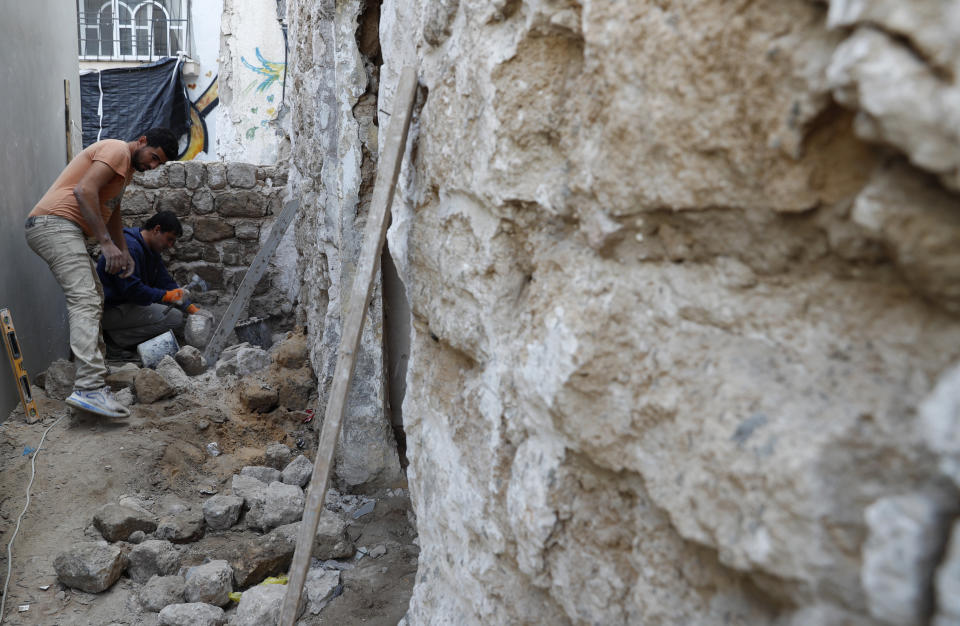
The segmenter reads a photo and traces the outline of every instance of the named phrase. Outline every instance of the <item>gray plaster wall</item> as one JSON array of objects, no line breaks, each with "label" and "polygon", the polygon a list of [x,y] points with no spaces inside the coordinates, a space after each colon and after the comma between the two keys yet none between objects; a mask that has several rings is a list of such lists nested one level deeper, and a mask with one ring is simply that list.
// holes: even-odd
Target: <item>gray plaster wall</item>
[{"label": "gray plaster wall", "polygon": [[[31,375],[44,369],[50,361],[69,354],[67,321],[63,295],[44,262],[26,246],[23,231],[23,222],[27,214],[67,163],[63,80],[70,80],[75,153],[80,147],[79,114],[79,87],[75,4],[51,0],[33,0],[29,2],[5,3],[0,50],[0,84],[4,85],[3,92],[4,115],[0,117],[0,135],[2,142],[0,153],[0,259],[0,308],[10,308],[24,354],[25,365]],[[19,402],[4,350],[3,363],[0,367],[0,414],[5,415]]]}]

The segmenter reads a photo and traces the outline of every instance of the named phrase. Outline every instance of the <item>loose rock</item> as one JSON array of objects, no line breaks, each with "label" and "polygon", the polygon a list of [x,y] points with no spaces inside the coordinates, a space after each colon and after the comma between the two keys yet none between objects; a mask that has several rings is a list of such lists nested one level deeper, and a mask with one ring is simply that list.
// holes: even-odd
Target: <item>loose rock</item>
[{"label": "loose rock", "polygon": [[145,610],[153,612],[158,612],[169,605],[183,603],[184,599],[185,579],[181,576],[152,576],[139,592],[140,601]]},{"label": "loose rock", "polygon": [[[282,604],[286,591],[286,585],[259,585],[246,590],[241,597],[233,624],[235,626],[259,626],[278,623]],[[305,606],[305,600],[301,595],[301,602],[298,608],[297,617],[301,615]]]},{"label": "loose rock", "polygon": [[333,599],[335,591],[340,582],[340,572],[335,570],[326,570],[322,568],[315,568],[308,571],[304,586],[304,591],[307,598],[307,605],[311,614],[316,615]]},{"label": "loose rock", "polygon": [[208,499],[203,506],[203,512],[205,521],[208,527],[214,530],[225,530],[237,523],[244,500],[238,496],[222,495],[217,495]]},{"label": "loose rock", "polygon": [[244,407],[251,411],[263,413],[268,412],[277,406],[279,399],[278,392],[258,381],[246,381],[241,388],[240,393],[240,397]]},{"label": "loose rock", "polygon": [[292,455],[290,448],[283,444],[279,443],[273,443],[266,447],[265,456],[267,465],[276,469],[281,470],[290,462]]},{"label": "loose rock", "polygon": [[205,363],[202,355],[199,349],[193,345],[188,345],[181,348],[174,357],[176,361],[187,375],[194,376],[201,374],[205,371]]},{"label": "loose rock", "polygon": [[240,475],[249,476],[253,477],[267,484],[280,481],[282,476],[281,472],[274,468],[263,466],[246,466],[241,469]]},{"label": "loose rock", "polygon": [[313,468],[313,464],[307,457],[300,455],[285,467],[282,473],[282,482],[292,485],[296,485],[302,487],[308,483],[312,475]]},{"label": "loose rock", "polygon": [[204,513],[200,510],[189,509],[177,514],[162,517],[154,534],[159,539],[166,539],[174,543],[186,543],[198,540],[203,536],[204,526]]},{"label": "loose rock", "polygon": [[50,364],[45,372],[44,389],[48,396],[54,399],[63,400],[72,393],[76,368],[74,364],[68,361],[62,359],[58,359]]},{"label": "loose rock", "polygon": [[165,398],[173,396],[176,392],[174,388],[159,374],[155,371],[148,368],[144,368],[139,371],[135,379],[134,386],[137,398],[141,404],[149,404]]},{"label": "loose rock", "polygon": [[158,626],[223,626],[227,623],[224,611],[219,607],[202,603],[186,603],[169,605],[160,611],[158,618]]},{"label": "loose rock", "polygon": [[258,492],[257,496],[245,500],[250,508],[246,517],[248,524],[252,527],[267,531],[276,527],[294,522],[302,518],[305,501],[303,492],[300,487],[279,482],[271,482],[265,491]]},{"label": "loose rock", "polygon": [[93,518],[93,523],[102,536],[110,542],[123,541],[127,540],[134,531],[142,531],[146,533],[152,533],[157,527],[157,523],[154,517],[141,511],[111,503],[105,505],[96,511]]},{"label": "loose rock", "polygon": [[179,568],[181,558],[179,553],[170,541],[153,539],[144,541],[131,550],[129,556],[129,566],[127,570],[128,575],[134,582],[145,583],[155,576],[165,576],[175,574]]},{"label": "loose rock", "polygon": [[189,568],[186,574],[184,596],[188,602],[202,602],[219,606],[225,606],[229,601],[229,595],[233,590],[233,570],[226,560],[215,560],[205,564]]},{"label": "loose rock", "polygon": [[54,567],[59,581],[65,585],[89,593],[98,593],[107,589],[119,578],[127,564],[127,558],[119,547],[100,542],[82,542],[57,555],[54,561]]}]

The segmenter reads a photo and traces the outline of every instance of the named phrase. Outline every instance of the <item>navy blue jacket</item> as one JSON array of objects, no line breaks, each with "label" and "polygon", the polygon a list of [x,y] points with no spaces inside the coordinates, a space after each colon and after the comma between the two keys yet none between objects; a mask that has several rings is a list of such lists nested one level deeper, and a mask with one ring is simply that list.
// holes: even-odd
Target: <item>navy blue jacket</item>
[{"label": "navy blue jacket", "polygon": [[164,266],[161,255],[150,250],[146,245],[138,228],[124,228],[123,231],[129,252],[135,263],[135,269],[132,275],[126,279],[120,278],[119,274],[108,274],[105,269],[105,257],[101,255],[97,264],[97,271],[104,288],[105,302],[107,306],[129,303],[144,305],[161,302],[165,292],[179,287],[169,274]]}]

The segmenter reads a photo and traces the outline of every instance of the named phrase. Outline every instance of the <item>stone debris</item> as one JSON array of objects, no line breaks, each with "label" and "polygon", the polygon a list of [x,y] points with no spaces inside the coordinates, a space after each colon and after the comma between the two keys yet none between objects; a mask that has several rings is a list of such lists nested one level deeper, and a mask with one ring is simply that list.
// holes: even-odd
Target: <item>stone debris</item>
[{"label": "stone debris", "polygon": [[129,552],[129,564],[127,568],[127,574],[135,582],[144,583],[154,576],[167,576],[177,573],[180,566],[181,558],[180,554],[170,541],[157,539],[150,539],[137,545]]},{"label": "stone debris", "polygon": [[89,593],[98,593],[107,589],[120,577],[128,562],[127,557],[119,547],[102,542],[80,542],[57,555],[54,561],[54,567],[59,581],[65,585]]},{"label": "stone debris", "polygon": [[231,488],[232,494],[243,499],[246,506],[250,507],[250,502],[254,499],[262,497],[261,492],[267,488],[267,484],[251,476],[237,474],[232,477]]},{"label": "stone debris", "polygon": [[270,467],[262,466],[245,466],[240,470],[240,475],[246,476],[250,476],[266,484],[273,482],[277,482],[281,481],[282,473],[278,470]]},{"label": "stone debris", "polygon": [[291,333],[272,350],[274,361],[282,368],[293,370],[297,370],[309,366],[309,351],[306,337],[302,332]]},{"label": "stone debris", "polygon": [[221,451],[217,442],[209,442],[206,446],[206,450],[211,456],[216,457],[220,455]]},{"label": "stone debris", "polygon": [[936,572],[935,583],[937,614],[932,622],[932,626],[957,626],[960,622],[960,520],[953,524],[950,541],[946,552]]},{"label": "stone debris", "polygon": [[243,498],[233,495],[216,495],[206,500],[203,506],[203,513],[206,524],[210,529],[217,530],[223,530],[228,529],[237,523],[244,502]]},{"label": "stone debris", "polygon": [[133,388],[136,374],[142,369],[133,363],[126,363],[121,366],[116,368],[110,368],[108,375],[105,377],[105,381],[115,392],[124,389]]},{"label": "stone debris", "polygon": [[953,480],[954,484],[960,487],[960,363],[943,373],[934,389],[920,406],[920,422],[927,446],[938,455],[940,471]]},{"label": "stone debris", "polygon": [[207,369],[201,352],[198,348],[191,344],[183,347],[177,352],[174,358],[188,376],[196,376],[203,373]]},{"label": "stone debris", "polygon": [[347,535],[347,522],[337,514],[324,510],[320,516],[311,554],[315,558],[327,560],[348,558],[354,555],[354,546]]},{"label": "stone debris", "polygon": [[184,603],[185,580],[183,576],[174,575],[170,576],[152,576],[139,591],[139,597],[141,604],[146,611],[159,612],[168,605]]},{"label": "stone debris", "polygon": [[155,371],[162,376],[167,383],[175,389],[176,393],[182,393],[191,390],[194,383],[181,367],[172,355],[165,355],[157,365]]},{"label": "stone debris", "polygon": [[363,516],[373,512],[375,507],[375,501],[369,500],[364,502],[353,511],[352,515],[353,519],[358,519]]},{"label": "stone debris", "polygon": [[276,469],[281,470],[285,468],[290,462],[292,457],[292,453],[289,447],[281,443],[273,443],[268,445],[265,451],[265,456],[267,465]]},{"label": "stone debris", "polygon": [[[257,585],[244,592],[238,604],[232,626],[263,626],[269,624],[276,624],[279,620],[282,604],[286,591],[286,585]],[[306,604],[306,594],[302,594],[300,605],[297,612],[297,619],[302,613]]]},{"label": "stone debris", "polygon": [[143,404],[150,404],[175,395],[176,391],[162,376],[152,369],[144,368],[137,373],[134,384],[134,388],[137,400]]},{"label": "stone debris", "polygon": [[269,354],[261,348],[252,346],[245,342],[224,349],[214,368],[217,376],[222,378],[231,375],[244,376],[262,369],[268,366],[270,362]]},{"label": "stone debris", "polygon": [[203,536],[204,528],[204,514],[202,510],[196,510],[190,508],[178,513],[161,517],[154,534],[158,539],[166,539],[174,543],[188,543],[197,540]]},{"label": "stone debris", "polygon": [[317,384],[312,371],[308,366],[297,370],[291,370],[284,372],[284,376],[278,381],[277,391],[279,404],[291,410],[305,410],[311,403],[311,398],[317,393]]},{"label": "stone debris", "polygon": [[249,498],[244,498],[249,509],[246,515],[248,525],[266,532],[276,527],[297,521],[302,518],[305,501],[303,491],[300,487],[279,482],[271,482],[266,489],[258,492]]},{"label": "stone debris", "polygon": [[132,388],[125,388],[114,394],[117,401],[125,407],[130,407],[136,403],[136,399]]},{"label": "stone debris", "polygon": [[227,622],[225,614],[222,608],[204,603],[186,603],[182,604],[173,604],[165,607],[158,615],[158,626],[224,626]]},{"label": "stone debris", "polygon": [[134,531],[142,531],[146,533],[152,533],[157,527],[156,518],[151,514],[117,504],[110,503],[103,506],[94,513],[93,524],[105,539],[111,542],[126,541]]},{"label": "stone debris", "polygon": [[127,541],[132,544],[139,544],[146,540],[146,534],[142,531],[138,530],[131,533],[131,534]]},{"label": "stone debris", "polygon": [[340,583],[340,573],[337,569],[331,570],[319,568],[313,568],[308,571],[304,586],[304,594],[307,599],[307,608],[311,614],[316,615],[335,597],[335,592]]},{"label": "stone debris", "polygon": [[922,626],[926,624],[932,607],[930,593],[933,571],[942,552],[950,525],[957,508],[955,499],[945,494],[935,493],[912,493],[907,495],[882,498],[868,507],[864,512],[868,533],[863,549],[862,582],[871,615],[884,623],[901,626]]},{"label": "stone debris", "polygon": [[233,590],[233,571],[229,563],[224,560],[215,560],[205,564],[189,568],[185,575],[185,583],[184,596],[187,602],[201,602],[221,606],[225,606],[230,602],[229,595]]},{"label": "stone debris", "polygon": [[385,555],[387,552],[387,547],[383,544],[379,544],[373,548],[369,552],[369,556],[372,558],[378,558]]},{"label": "stone debris", "polygon": [[313,471],[314,465],[305,455],[300,455],[286,466],[282,472],[282,482],[292,485],[303,487],[309,482]]},{"label": "stone debris", "polygon": [[58,359],[50,364],[45,373],[43,386],[46,393],[49,397],[58,400],[63,400],[72,393],[76,369],[75,364],[63,359]]},{"label": "stone debris", "polygon": [[230,562],[233,569],[235,585],[240,588],[259,583],[268,576],[284,573],[288,569],[293,557],[296,546],[299,523],[281,526],[260,537],[240,539],[234,555]]}]

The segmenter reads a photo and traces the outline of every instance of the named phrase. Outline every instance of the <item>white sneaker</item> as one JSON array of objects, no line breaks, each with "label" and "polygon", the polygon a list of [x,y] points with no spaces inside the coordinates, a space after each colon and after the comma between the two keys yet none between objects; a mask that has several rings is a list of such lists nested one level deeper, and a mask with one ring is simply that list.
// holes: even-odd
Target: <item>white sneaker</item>
[{"label": "white sneaker", "polygon": [[78,409],[109,417],[128,417],[130,413],[129,409],[118,402],[107,385],[102,388],[95,390],[75,390],[65,399],[65,403]]}]

